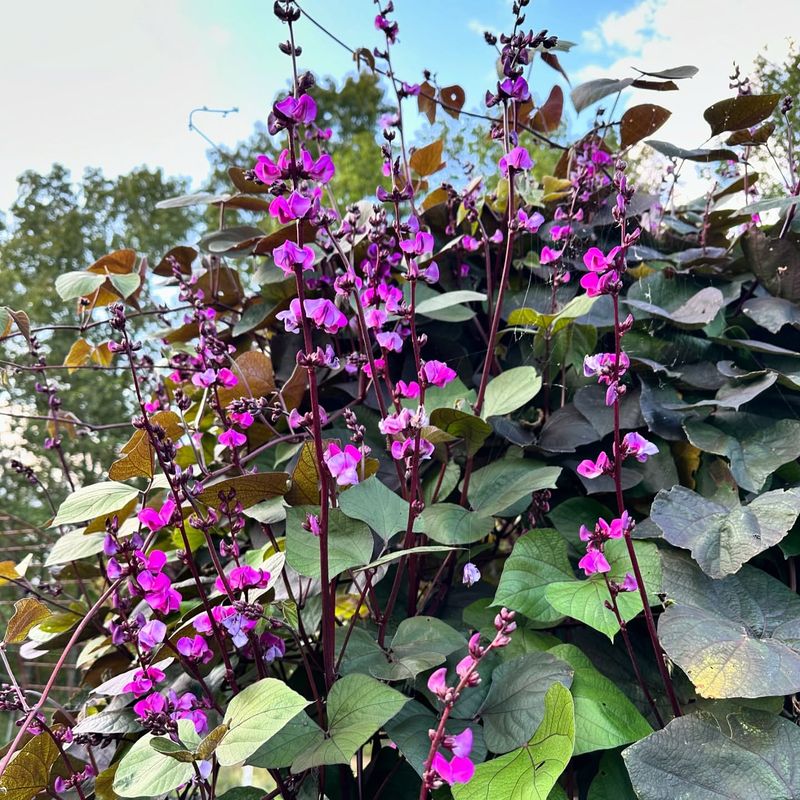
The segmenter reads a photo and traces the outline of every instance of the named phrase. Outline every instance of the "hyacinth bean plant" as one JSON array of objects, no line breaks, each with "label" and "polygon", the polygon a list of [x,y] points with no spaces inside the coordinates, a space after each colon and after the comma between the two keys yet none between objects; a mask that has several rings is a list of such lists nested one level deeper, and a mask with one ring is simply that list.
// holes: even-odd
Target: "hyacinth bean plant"
[{"label": "hyacinth bean plant", "polygon": [[[590,130],[565,144],[562,91],[528,83],[535,61],[561,73],[571,45],[526,23],[528,2],[515,0],[511,33],[485,36],[500,76],[473,113],[460,86],[405,82],[393,69],[399,31],[391,1],[377,4],[375,46],[353,51],[358,66],[380,75],[393,105],[375,146],[383,156],[374,196],[346,207],[336,198],[337,172],[300,41],[305,23],[318,24],[293,0],[277,0],[272,27],[292,84],[270,107],[262,156],[230,169],[231,193],[166,199],[162,206],[213,205],[216,230],[160,256],[153,268],[133,250],[119,250],[56,281],[57,294],[76,305],[76,341],[64,365],[48,364],[47,326],[34,327],[23,309],[0,309],[6,378],[31,382],[36,406],[7,412],[47,422],[43,451],[8,464],[41,493],[36,536],[55,535],[43,566],[18,558],[0,563],[3,590],[17,600],[0,648],[4,676],[0,703],[10,736],[0,755],[0,788],[11,800],[143,798],[486,798],[760,798],[799,797],[800,602],[797,594],[800,498],[800,230],[794,216],[800,190],[787,114],[792,102],[736,81],[736,94],[705,110],[716,145],[693,150],[649,138],[670,115],[660,104],[629,105],[618,119],[597,108]],[[83,435],[108,435],[63,406],[59,391],[72,370],[124,370],[132,409],[125,441],[92,484],[77,486],[71,470]],[[689,66],[578,85],[570,96],[577,112],[624,91],[663,92],[697,72]],[[753,153],[781,132],[788,137],[785,196],[758,200]],[[681,172],[699,161],[718,171],[706,196],[683,206],[675,200]],[[467,120],[488,153],[480,171],[450,151],[450,134]],[[638,162],[655,151],[670,160],[654,193],[634,187]],[[413,147],[410,117],[447,115],[447,136]],[[59,464],[63,486],[47,486],[36,468],[44,457]],[[54,662],[37,691],[26,685],[40,658]],[[65,668],[80,672],[77,690],[58,691]],[[447,156],[463,167],[436,183]]]}]

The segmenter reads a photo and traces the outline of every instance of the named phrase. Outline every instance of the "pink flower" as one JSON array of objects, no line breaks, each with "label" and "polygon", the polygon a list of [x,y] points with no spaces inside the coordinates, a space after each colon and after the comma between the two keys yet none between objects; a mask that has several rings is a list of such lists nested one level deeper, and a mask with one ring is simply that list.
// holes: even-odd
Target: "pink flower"
[{"label": "pink flower", "polygon": [[566,238],[571,234],[571,229],[570,225],[565,225],[561,226],[553,225],[549,231],[550,236],[553,241],[556,242]]},{"label": "pink flower", "polygon": [[207,388],[213,385],[216,379],[216,370],[209,368],[203,371],[195,373],[192,377],[191,382],[196,386],[203,388]]},{"label": "pink flower", "polygon": [[[391,447],[391,455],[397,460],[401,460],[410,457],[417,450],[416,445],[416,441],[414,437],[410,437],[402,441],[393,441]],[[424,438],[420,438],[419,445],[419,453],[420,459],[425,460],[430,458],[434,451],[434,445]]]},{"label": "pink flower", "polygon": [[153,610],[163,614],[167,614],[179,610],[182,598],[180,593],[172,587],[169,577],[162,573],[155,573],[148,571],[143,571],[138,574],[135,580],[144,593],[144,600]]},{"label": "pink flower", "polygon": [[198,634],[192,638],[188,637],[183,637],[179,638],[176,644],[176,648],[180,654],[191,661],[201,663],[208,663],[213,657],[213,651],[208,647],[205,638]]},{"label": "pink flower", "polygon": [[471,562],[467,562],[463,567],[462,583],[467,586],[470,587],[480,580],[481,576],[480,570]]},{"label": "pink flower", "polygon": [[133,706],[134,711],[140,718],[145,719],[150,715],[158,715],[164,713],[167,708],[167,699],[158,693],[153,693],[137,702]]},{"label": "pink flower", "polygon": [[144,625],[139,629],[138,638],[139,644],[144,650],[149,650],[164,641],[167,629],[165,624],[158,620],[151,620]]},{"label": "pink flower", "polygon": [[[228,584],[234,590],[243,590],[250,587],[259,588],[266,586],[270,578],[270,573],[260,569],[256,569],[248,565],[243,565],[234,568],[228,576]],[[225,585],[221,577],[217,577],[215,584],[216,589],[221,592],[225,592]]]},{"label": "pink flower", "polygon": [[602,552],[595,549],[590,549],[582,559],[578,562],[578,566],[584,571],[587,576],[597,573],[605,573],[610,571],[610,565]]},{"label": "pink flower", "polygon": [[219,444],[226,448],[234,449],[246,443],[248,439],[246,435],[237,431],[233,428],[229,428],[219,435],[218,440]]},{"label": "pink flower", "polygon": [[317,537],[321,535],[321,523],[318,514],[307,514],[306,522],[304,526],[313,535]]},{"label": "pink flower", "polygon": [[404,408],[399,412],[387,415],[387,417],[379,421],[378,426],[381,433],[385,435],[395,435],[401,433],[410,427],[412,415],[411,409]]},{"label": "pink flower", "polygon": [[632,432],[625,435],[621,443],[622,447],[623,458],[632,455],[640,462],[646,462],[649,456],[655,455],[659,452],[658,447],[637,433]]},{"label": "pink flower", "polygon": [[434,245],[434,237],[430,233],[419,231],[416,234],[414,239],[400,241],[400,246],[403,252],[410,254],[421,255],[432,252]]},{"label": "pink flower", "polygon": [[473,744],[473,733],[470,727],[466,727],[460,734],[452,736],[446,737],[445,744],[452,752],[455,756],[465,758],[470,755]]},{"label": "pink flower", "polygon": [[328,154],[322,154],[308,170],[309,177],[322,183],[328,183],[335,174],[335,166],[331,158]]},{"label": "pink flower", "polygon": [[286,224],[297,219],[301,219],[306,216],[311,207],[311,199],[293,191],[288,198],[281,196],[276,197],[271,203],[269,207],[270,216],[277,217],[281,224]]},{"label": "pink flower", "polygon": [[499,160],[499,166],[501,173],[505,176],[509,175],[509,170],[520,171],[532,168],[533,162],[526,148],[517,146]]},{"label": "pink flower", "polygon": [[293,276],[295,266],[299,266],[303,271],[308,270],[313,270],[313,264],[315,257],[314,250],[309,246],[298,247],[294,242],[288,240],[274,249],[272,254],[276,265],[282,270],[287,277]]},{"label": "pink flower", "polygon": [[612,471],[613,466],[607,455],[602,451],[595,462],[588,459],[581,461],[577,468],[577,472],[582,476],[589,479],[593,479]]},{"label": "pink flower", "polygon": [[468,758],[456,756],[449,762],[440,753],[436,753],[431,764],[432,769],[437,773],[442,780],[451,786],[456,783],[468,783],[473,777],[475,770],[475,766],[472,761]]},{"label": "pink flower", "polygon": [[447,670],[446,667],[441,667],[433,672],[428,679],[427,686],[430,692],[443,699],[448,689],[446,681]]},{"label": "pink flower", "polygon": [[175,501],[170,497],[165,500],[158,513],[154,508],[146,507],[139,512],[138,517],[140,523],[153,532],[158,531],[171,523],[176,507]]},{"label": "pink flower", "polygon": [[460,242],[461,245],[466,251],[471,252],[477,251],[481,247],[481,242],[473,236],[469,235],[464,235]]},{"label": "pink flower", "polygon": [[146,694],[152,690],[155,684],[165,679],[165,673],[156,667],[149,667],[145,670],[139,669],[135,672],[131,681],[122,687],[122,692],[130,692],[139,697]]},{"label": "pink flower", "polygon": [[397,352],[401,352],[403,345],[403,341],[399,334],[395,332],[381,332],[376,334],[376,339],[381,347],[387,350]]},{"label": "pink flower", "polygon": [[407,398],[415,398],[420,396],[420,386],[415,380],[408,383],[402,380],[398,380],[395,387],[402,397]]},{"label": "pink flower", "polygon": [[614,266],[615,259],[620,249],[618,246],[612,249],[607,256],[597,247],[592,247],[584,254],[583,259],[585,265],[591,272],[603,272]]},{"label": "pink flower", "polygon": [[360,450],[352,445],[346,445],[343,451],[336,443],[330,443],[324,456],[324,460],[329,471],[336,481],[338,486],[354,485],[359,482],[357,467],[362,458],[362,454]]},{"label": "pink flower", "polygon": [[442,388],[456,377],[457,373],[443,362],[436,360],[432,360],[426,362],[423,368],[423,373],[427,383]]},{"label": "pink flower", "polygon": [[388,318],[387,314],[384,310],[373,307],[366,310],[364,316],[367,328],[374,329],[379,329],[384,325]]},{"label": "pink flower", "polygon": [[238,378],[229,368],[221,368],[217,375],[217,381],[222,387],[229,388],[235,387],[238,383]]},{"label": "pink flower", "polygon": [[237,412],[231,412],[229,415],[232,421],[242,428],[248,428],[254,423],[254,419],[251,413],[247,411],[239,413]]},{"label": "pink flower", "polygon": [[638,583],[635,577],[630,573],[626,573],[625,577],[620,587],[622,591],[629,592],[633,592],[638,590]]},{"label": "pink flower", "polygon": [[523,229],[530,233],[536,233],[545,221],[544,217],[540,212],[535,212],[529,215],[522,209],[519,209],[517,215],[518,222]]},{"label": "pink flower", "polygon": [[475,659],[470,654],[459,661],[456,667],[456,671],[460,679],[463,679],[467,677],[476,665]]},{"label": "pink flower", "polygon": [[316,117],[317,110],[315,102],[311,96],[307,94],[303,94],[298,99],[291,95],[275,103],[273,107],[275,111],[285,118],[294,122],[299,123],[307,124],[313,121]]},{"label": "pink flower", "polygon": [[580,285],[585,289],[589,297],[596,297],[602,295],[611,293],[619,283],[619,278],[618,274],[614,269],[601,275],[595,272],[591,272],[583,275],[580,281]]},{"label": "pink flower", "polygon": [[279,312],[275,317],[284,323],[286,332],[295,333],[299,331],[302,318],[301,313],[301,305],[299,299],[295,298],[291,301],[289,309]]},{"label": "pink flower", "polygon": [[281,169],[266,155],[261,154],[257,156],[257,160],[253,170],[257,178],[264,184],[269,185],[278,180],[282,177]]},{"label": "pink flower", "polygon": [[318,327],[323,328],[326,332],[334,334],[347,325],[347,319],[343,313],[337,309],[331,301],[326,298],[304,300],[304,308],[306,313],[311,321]]},{"label": "pink flower", "polygon": [[540,255],[540,265],[547,265],[556,262],[561,258],[563,251],[557,251],[552,249],[548,246],[543,246]]}]

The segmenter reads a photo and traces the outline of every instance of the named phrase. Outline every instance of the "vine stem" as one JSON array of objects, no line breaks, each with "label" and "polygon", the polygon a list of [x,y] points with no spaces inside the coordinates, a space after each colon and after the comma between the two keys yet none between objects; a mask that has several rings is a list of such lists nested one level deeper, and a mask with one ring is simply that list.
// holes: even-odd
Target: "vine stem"
[{"label": "vine stem", "polygon": [[[661,678],[675,716],[681,716],[682,712],[665,661],[665,654],[659,640],[647,593],[630,530],[625,530],[624,538],[642,602],[647,629]],[[621,454],[620,415],[620,395],[616,396],[613,407],[614,419],[614,443],[613,476],[619,516],[625,511],[621,475],[622,460]],[[614,292],[612,295],[614,318],[615,358],[615,369],[618,375],[621,353],[621,341],[618,293]]]}]

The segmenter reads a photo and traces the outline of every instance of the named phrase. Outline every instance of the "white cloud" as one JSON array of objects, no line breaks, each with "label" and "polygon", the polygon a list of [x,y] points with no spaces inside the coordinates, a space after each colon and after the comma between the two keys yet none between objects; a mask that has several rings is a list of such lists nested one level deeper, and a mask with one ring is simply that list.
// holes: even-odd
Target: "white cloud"
[{"label": "white cloud", "polygon": [[771,59],[780,60],[787,50],[787,37],[793,32],[787,20],[800,21],[797,0],[770,0],[769,9],[759,14],[750,3],[743,0],[643,0],[623,14],[613,12],[603,19],[596,28],[584,34],[584,41],[590,44],[600,42],[601,49],[616,52],[623,48],[629,52],[604,67],[596,64],[585,67],[572,76],[575,83],[602,77],[620,78],[636,76],[633,66],[652,72],[685,64],[693,64],[701,70],[693,79],[678,81],[679,91],[662,93],[634,90],[633,102],[651,102],[663,105],[672,111],[672,116],[658,132],[658,137],[685,147],[698,147],[708,139],[709,128],[703,117],[703,110],[718,100],[732,95],[728,79],[735,58],[745,76],[752,71],[754,57],[768,44]]}]

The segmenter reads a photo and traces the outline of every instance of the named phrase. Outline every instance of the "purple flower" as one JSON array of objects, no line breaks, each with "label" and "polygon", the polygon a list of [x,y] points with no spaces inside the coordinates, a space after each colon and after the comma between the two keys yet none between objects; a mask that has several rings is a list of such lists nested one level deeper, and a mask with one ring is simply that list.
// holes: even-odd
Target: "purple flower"
[{"label": "purple flower", "polygon": [[590,549],[578,563],[578,565],[584,572],[588,576],[597,573],[605,573],[610,571],[610,566],[604,555],[600,550]]},{"label": "purple flower", "polygon": [[530,93],[528,85],[525,79],[521,75],[515,79],[507,78],[497,85],[500,94],[508,98],[523,102],[530,99]]},{"label": "purple flower", "polygon": [[304,527],[316,537],[321,536],[321,523],[318,515],[308,513]]},{"label": "purple flower", "polygon": [[428,679],[427,684],[429,691],[441,698],[444,698],[448,689],[446,681],[447,670],[446,667],[441,667],[433,672]]},{"label": "purple flower", "polygon": [[176,508],[175,502],[170,496],[163,504],[158,512],[154,508],[148,507],[143,508],[138,514],[138,518],[142,525],[143,525],[151,531],[155,532],[170,524]]},{"label": "purple flower", "polygon": [[274,104],[273,108],[275,112],[286,120],[291,122],[307,124],[314,121],[317,111],[316,105],[312,97],[306,93],[297,98],[290,95]]},{"label": "purple flower", "polygon": [[402,251],[408,254],[421,255],[433,252],[434,240],[432,234],[422,231],[418,231],[413,239],[400,241],[400,246]]},{"label": "purple flower", "polygon": [[295,333],[299,331],[302,318],[301,315],[301,305],[299,299],[295,298],[291,301],[289,309],[279,312],[275,317],[284,323],[286,332]]},{"label": "purple flower", "polygon": [[473,744],[473,733],[470,727],[466,727],[460,734],[446,737],[444,745],[450,749],[455,756],[465,758],[470,755]]},{"label": "purple flower", "polygon": [[588,297],[595,297],[613,292],[619,286],[619,278],[618,274],[614,269],[601,275],[595,272],[591,272],[584,275],[580,281],[580,285],[586,290]]},{"label": "purple flower", "polygon": [[229,415],[232,421],[242,428],[247,428],[253,425],[254,419],[251,413],[247,411],[243,412],[231,412]]},{"label": "purple flower", "polygon": [[322,154],[307,171],[311,178],[320,182],[325,183],[329,182],[335,173],[335,166],[331,158],[328,154]]},{"label": "purple flower", "polygon": [[425,460],[430,458],[435,449],[433,444],[424,438],[420,438],[419,443],[419,448],[416,447],[416,439],[412,436],[403,441],[395,440],[391,446],[391,455],[397,460],[401,460],[410,457],[415,452],[419,453],[420,459]]},{"label": "purple flower", "polygon": [[631,454],[640,462],[646,462],[649,456],[655,455],[659,452],[658,447],[637,433],[632,432],[625,435],[621,443],[622,457],[624,458]]},{"label": "purple flower", "polygon": [[269,185],[278,180],[282,177],[282,171],[268,156],[261,154],[257,156],[257,160],[253,170],[257,178],[264,184]]},{"label": "purple flower", "polygon": [[601,475],[609,473],[614,469],[611,461],[605,453],[601,452],[595,462],[589,459],[582,460],[577,468],[577,472],[582,476],[589,479],[597,478]]},{"label": "purple flower", "polygon": [[529,216],[523,209],[519,209],[517,215],[520,226],[530,233],[536,233],[545,221],[545,219],[541,213],[535,212]]},{"label": "purple flower", "polygon": [[217,375],[217,382],[225,388],[230,388],[235,387],[238,383],[238,377],[229,368],[221,368]]},{"label": "purple flower", "polygon": [[552,225],[549,231],[549,234],[553,242],[556,242],[569,237],[571,233],[571,229],[570,225],[562,225],[564,226]]},{"label": "purple flower", "polygon": [[638,590],[638,583],[635,577],[630,573],[626,573],[625,577],[620,587],[622,591],[629,592],[633,592]]},{"label": "purple flower", "polygon": [[246,443],[247,439],[246,435],[237,431],[233,428],[229,428],[219,435],[218,440],[219,444],[226,448],[234,449]]},{"label": "purple flower", "polygon": [[263,653],[263,658],[266,663],[271,663],[277,659],[281,658],[285,655],[286,647],[284,640],[268,631],[265,631],[260,635],[259,640]]},{"label": "purple flower", "polygon": [[408,383],[402,380],[398,380],[396,384],[396,389],[402,397],[410,399],[419,397],[420,393],[420,386],[415,380]]},{"label": "purple flower", "polygon": [[167,701],[165,697],[158,693],[153,693],[135,703],[133,707],[134,711],[140,718],[145,719],[149,716],[154,715],[159,715],[166,712],[167,708]]},{"label": "purple flower", "polygon": [[469,758],[456,756],[449,762],[442,754],[437,752],[434,756],[431,767],[439,776],[441,780],[452,786],[456,783],[468,783],[473,777],[475,770],[475,765]]},{"label": "purple flower", "polygon": [[[256,569],[248,565],[243,565],[234,568],[228,576],[228,583],[231,588],[240,591],[249,587],[260,588],[266,586],[270,578],[270,573],[260,569]],[[215,584],[216,589],[221,592],[225,592],[225,585],[221,577],[217,577]]]},{"label": "purple flower", "polygon": [[186,636],[179,638],[176,644],[176,648],[181,655],[193,662],[202,663],[206,663],[213,658],[213,652],[208,646],[204,637],[198,634],[191,638]]},{"label": "purple flower", "polygon": [[517,146],[499,160],[499,166],[501,173],[505,176],[509,175],[509,170],[519,171],[529,169],[533,167],[533,162],[526,148]]},{"label": "purple flower", "polygon": [[619,247],[614,247],[607,256],[598,247],[592,247],[584,254],[583,259],[586,268],[593,272],[604,272],[615,264],[615,258],[620,249]]},{"label": "purple flower", "polygon": [[147,650],[153,649],[164,640],[167,628],[165,624],[158,620],[151,620],[143,625],[138,634],[138,640],[141,647]]},{"label": "purple flower", "polygon": [[289,240],[274,249],[272,254],[276,265],[282,270],[287,277],[294,276],[294,269],[297,265],[303,270],[313,270],[313,264],[315,257],[314,250],[309,246],[298,247],[293,241]]},{"label": "purple flower", "polygon": [[359,482],[357,467],[362,458],[362,454],[360,450],[352,445],[346,445],[343,451],[336,443],[330,443],[324,456],[324,460],[329,471],[336,481],[338,486],[354,485]]},{"label": "purple flower", "polygon": [[301,219],[306,216],[311,207],[311,199],[293,191],[288,198],[281,196],[276,197],[271,203],[269,207],[270,216],[277,217],[281,224],[286,224],[297,219]]},{"label": "purple flower", "polygon": [[460,241],[461,246],[468,252],[474,252],[478,250],[481,246],[481,242],[473,236],[469,235],[464,235]]},{"label": "purple flower", "polygon": [[381,347],[387,350],[397,352],[401,352],[403,345],[403,341],[399,334],[395,332],[381,332],[376,334],[376,339]]},{"label": "purple flower", "polygon": [[172,587],[169,577],[162,573],[155,574],[149,571],[143,571],[137,576],[136,581],[144,593],[144,599],[153,610],[166,615],[179,609],[182,598],[179,592]]},{"label": "purple flower", "polygon": [[547,265],[556,262],[561,258],[563,251],[552,250],[549,246],[543,246],[540,255],[540,265]]},{"label": "purple flower", "polygon": [[144,695],[151,691],[156,683],[165,679],[165,673],[159,669],[151,666],[145,670],[139,669],[134,673],[132,681],[123,686],[122,691],[132,693],[137,697]]},{"label": "purple flower", "polygon": [[467,562],[463,567],[462,583],[470,588],[481,579],[481,574],[476,565],[471,562]]},{"label": "purple flower", "polygon": [[347,319],[343,313],[337,309],[331,301],[326,298],[304,300],[304,308],[306,313],[310,319],[317,327],[322,328],[327,332],[333,334],[347,325]]},{"label": "purple flower", "polygon": [[441,388],[453,380],[458,374],[443,362],[436,360],[426,361],[423,367],[423,375],[428,385],[434,385]]}]

